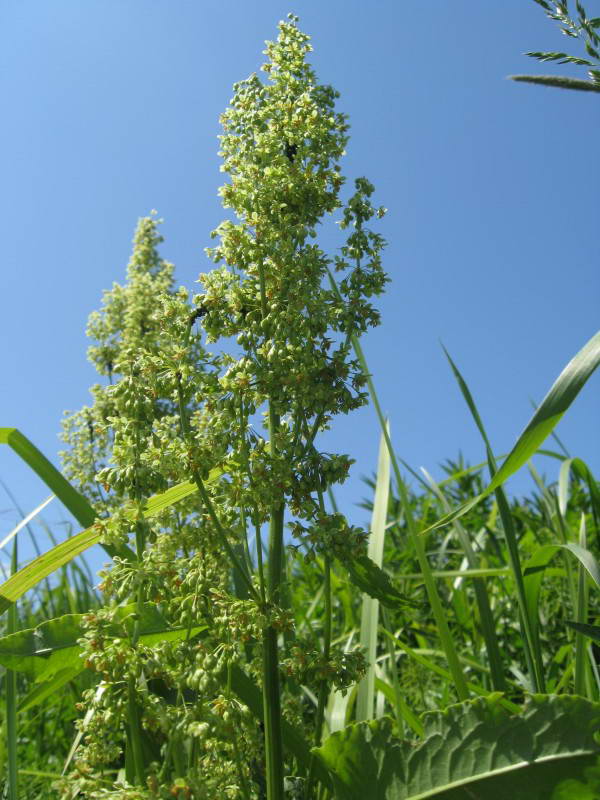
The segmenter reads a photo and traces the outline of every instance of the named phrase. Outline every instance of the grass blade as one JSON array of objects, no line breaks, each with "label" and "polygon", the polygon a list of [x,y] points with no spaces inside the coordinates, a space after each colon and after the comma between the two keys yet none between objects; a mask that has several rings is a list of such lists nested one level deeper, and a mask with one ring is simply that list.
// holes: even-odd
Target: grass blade
[{"label": "grass blade", "polygon": [[[28,564],[0,586],[0,613],[6,611],[17,599],[43,579],[93,545],[99,543],[103,533],[95,524],[85,530],[63,542]],[[149,498],[142,516],[149,518],[198,490],[195,483],[189,481],[176,485],[165,492]],[[215,482],[223,473],[223,468],[217,466],[210,473],[206,483]],[[136,511],[132,510],[128,513],[133,521]]]},{"label": "grass blade", "polygon": [[423,534],[448,524],[462,516],[492,492],[499,487],[533,456],[541,444],[552,431],[579,393],[600,362],[600,331],[586,344],[567,365],[554,383],[500,468],[484,491],[474,498],[468,501],[421,532]]},{"label": "grass blade", "polygon": [[[42,480],[71,513],[82,527],[86,528],[92,525],[96,517],[95,511],[85,497],[78,492],[60,472],[29,439],[16,428],[0,428],[0,444],[7,444]],[[116,555],[129,558],[133,555],[129,549],[116,549],[108,545],[102,545],[106,552],[111,558]]]},{"label": "grass blade", "polygon": [[[490,667],[492,686],[495,691],[506,691],[506,686],[502,661],[495,625],[485,581],[480,577],[474,579],[473,586],[480,616],[481,630],[485,643]],[[454,520],[453,526],[471,570],[477,570],[478,560],[469,539],[467,532],[458,520]],[[436,483],[426,470],[423,470],[431,489],[441,502],[443,508],[448,509],[448,501]]]},{"label": "grass blade", "polygon": [[[16,673],[10,669],[6,669],[6,721],[7,739],[6,743],[8,768],[8,800],[18,800],[18,778],[17,745],[18,738],[17,723],[17,694]],[[16,603],[9,610],[7,625],[8,634],[16,634],[18,624]],[[13,540],[11,572],[16,573],[18,568],[17,555],[17,538]]]},{"label": "grass blade", "polygon": [[[499,483],[494,490],[508,552],[510,565],[516,585],[519,610],[519,619],[523,635],[524,653],[532,679],[534,691],[541,692],[545,691],[545,680],[539,639],[535,636],[532,615],[538,612],[527,604],[523,572],[521,566],[517,537],[508,501]],[[494,456],[484,425],[470,391],[462,375],[446,349],[443,348],[463,396],[485,445],[491,482],[490,486],[494,484],[498,473]],[[451,522],[457,521],[455,516]]]},{"label": "grass blade", "polygon": [[[575,694],[584,695],[588,663],[585,638],[582,633],[576,632],[576,639],[575,667],[574,688]],[[580,561],[578,572],[577,605],[577,616],[576,621],[581,624],[587,624],[588,593],[586,569]],[[585,516],[582,512],[579,535],[579,546],[585,550],[586,546],[586,535]]]},{"label": "grass blade", "polygon": [[[359,684],[356,708],[356,721],[373,719],[373,709],[375,678],[375,666],[379,613],[379,600],[363,594],[360,633],[360,644],[364,651],[369,665],[366,674]],[[385,440],[382,434],[380,441],[377,476],[368,549],[368,557],[380,568],[382,567],[390,485],[390,460]]]},{"label": "grass blade", "polygon": [[[351,341],[363,372],[366,377],[370,395],[385,439],[396,481],[398,493],[404,513],[409,534],[415,550],[421,571],[442,647],[446,656],[454,685],[459,700],[466,700],[469,696],[466,678],[462,667],[450,632],[443,605],[433,578],[422,538],[418,533],[411,507],[408,491],[401,474],[398,461],[391,442],[381,408],[362,348],[356,336],[352,336]],[[332,289],[339,299],[342,299],[333,274],[328,270],[329,277]]]},{"label": "grass blade", "polygon": [[[390,638],[394,645],[401,649],[417,663],[439,676],[446,682],[451,682],[451,675],[448,670],[440,666],[430,659],[418,652],[402,641],[391,632],[384,629],[385,635]],[[476,682],[468,681],[468,689],[474,694],[484,697],[489,696],[489,691]],[[501,704],[509,710],[518,713],[520,707],[503,697]]]},{"label": "grass blade", "polygon": [[0,549],[3,549],[18,533],[25,526],[54,499],[54,495],[51,495],[47,498],[17,524],[13,529],[0,543]]},{"label": "grass blade", "polygon": [[524,82],[558,88],[592,92],[600,92],[600,85],[590,81],[563,76],[543,75],[511,75],[507,78],[517,82]]},{"label": "grass blade", "polygon": [[68,509],[78,522],[84,527],[89,527],[97,516],[89,503],[50,462],[33,443],[16,428],[0,428],[0,444],[8,444],[13,450],[44,482]]},{"label": "grass blade", "polygon": [[[84,633],[82,625],[85,614],[67,614],[58,618],[43,622],[34,628],[24,629],[7,636],[0,638],[0,664],[13,670],[25,672],[37,681],[48,680],[67,670],[86,669],[81,657],[82,649],[79,643]],[[149,647],[165,641],[176,641],[188,637],[194,637],[206,629],[205,625],[172,627],[154,603],[143,603],[141,609],[137,602],[116,608],[115,623],[106,629],[107,637],[131,636],[137,624],[139,641]]]}]

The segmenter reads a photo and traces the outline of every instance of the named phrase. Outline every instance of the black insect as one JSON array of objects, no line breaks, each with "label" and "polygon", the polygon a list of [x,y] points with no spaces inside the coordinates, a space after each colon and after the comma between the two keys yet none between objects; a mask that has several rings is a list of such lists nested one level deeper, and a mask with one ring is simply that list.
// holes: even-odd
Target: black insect
[{"label": "black insect", "polygon": [[289,161],[293,164],[298,149],[297,145],[286,141],[285,148],[285,154]]},{"label": "black insect", "polygon": [[208,313],[208,309],[203,305],[202,305],[194,311],[190,316],[188,321],[190,328],[194,324],[196,320],[200,319],[202,317],[207,313]]}]

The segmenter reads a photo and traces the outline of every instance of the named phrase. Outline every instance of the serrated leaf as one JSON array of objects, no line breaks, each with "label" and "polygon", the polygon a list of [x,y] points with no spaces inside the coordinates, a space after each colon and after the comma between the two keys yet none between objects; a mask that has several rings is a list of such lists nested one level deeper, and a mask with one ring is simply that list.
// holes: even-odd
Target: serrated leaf
[{"label": "serrated leaf", "polygon": [[600,705],[576,696],[532,695],[519,715],[512,714],[502,707],[499,694],[451,706],[444,711],[424,714],[424,740],[418,743],[395,738],[391,731],[391,721],[387,719],[353,725],[331,735],[322,746],[313,750],[333,776],[336,800],[422,800],[429,798],[450,800],[547,800],[562,782],[583,776],[585,769],[595,764],[600,752],[595,735],[600,726]]}]

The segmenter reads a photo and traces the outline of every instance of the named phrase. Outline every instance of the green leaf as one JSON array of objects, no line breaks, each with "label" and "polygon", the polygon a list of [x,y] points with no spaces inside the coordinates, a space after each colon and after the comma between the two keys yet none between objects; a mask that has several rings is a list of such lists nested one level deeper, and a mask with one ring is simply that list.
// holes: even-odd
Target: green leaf
[{"label": "green leaf", "polygon": [[16,428],[0,428],[0,444],[8,444],[13,450],[44,482],[61,501],[83,527],[89,527],[94,521],[96,515],[92,507],[83,495],[78,492],[37,448],[34,444]]},{"label": "green leaf", "polygon": [[[0,614],[5,611],[21,596],[40,581],[90,547],[100,542],[102,532],[95,524],[72,537],[32,561],[0,586]],[[196,484],[186,481],[150,498],[144,508],[143,517],[150,518],[198,490]],[[223,467],[217,467],[210,471],[207,483],[217,480],[224,472]],[[132,520],[136,513],[133,509],[129,514]]]},{"label": "green leaf", "polygon": [[[60,675],[62,680],[66,671],[80,673],[85,667],[81,657],[82,649],[78,643],[83,634],[82,622],[85,614],[68,614],[45,622],[34,628],[25,629],[4,637],[0,638],[0,664],[10,669],[27,673],[38,682],[50,680]],[[154,603],[145,603],[139,620],[140,642],[148,647],[163,641],[172,641],[185,638],[189,632],[192,637],[207,628],[202,626],[172,628]],[[138,614],[138,603],[118,607],[116,613],[117,621],[107,628],[107,634],[116,637],[131,636]]]},{"label": "green leaf", "polygon": [[588,624],[580,623],[573,621],[566,621],[567,625],[574,630],[590,638],[594,641],[600,643],[600,626],[596,626]]},{"label": "green leaf", "polygon": [[398,608],[399,604],[403,604],[415,607],[416,603],[401,592],[396,586],[388,574],[378,566],[366,554],[359,557],[355,557],[351,560],[345,560],[341,562],[343,566],[348,572],[353,584],[360,590],[389,608]]},{"label": "green leaf", "polygon": [[587,483],[593,512],[596,519],[600,521],[600,490],[596,481],[591,471],[584,461],[578,458],[568,458],[562,462],[559,474],[558,488],[559,508],[563,518],[566,514],[569,495],[569,485],[571,472],[579,478]]},{"label": "green leaf", "polygon": [[519,715],[512,714],[502,707],[499,695],[491,695],[424,715],[425,739],[417,743],[392,737],[390,719],[359,723],[331,735],[322,746],[314,751],[333,776],[336,800],[422,800],[427,797],[442,800],[507,800],[548,800],[562,782],[583,776],[585,769],[595,764],[600,751],[595,735],[600,725],[600,705],[576,696],[532,695]]},{"label": "green leaf", "polygon": [[542,61],[556,61],[560,64],[568,63],[572,63],[580,65],[593,66],[595,65],[588,60],[569,55],[562,52],[528,52],[524,54]]},{"label": "green leaf", "polygon": [[567,365],[554,383],[502,465],[484,491],[421,532],[421,535],[448,524],[461,517],[502,484],[532,457],[542,443],[552,431],[579,393],[600,362],[600,332],[597,332]]},{"label": "green leaf", "polygon": [[[0,428],[0,444],[8,444],[13,450],[43,481],[83,527],[90,527],[95,519],[96,515],[93,508],[84,496],[79,493],[59,471],[27,437],[15,428]],[[103,545],[104,549],[111,558],[116,555],[132,559],[134,554],[127,548],[116,549],[108,545]]]},{"label": "green leaf", "polygon": [[590,81],[559,76],[541,75],[537,76],[529,75],[511,75],[507,78],[519,82],[525,82],[559,88],[583,91],[600,92],[600,85]]},{"label": "green leaf", "polygon": [[[375,682],[375,666],[379,617],[379,601],[368,594],[362,598],[361,619],[359,642],[365,654],[368,665],[367,671],[359,684],[356,706],[356,721],[372,719],[374,710]],[[381,569],[383,558],[390,485],[390,458],[383,433],[380,438],[377,478],[374,498],[368,549],[368,556],[376,566]]]},{"label": "green leaf", "polygon": [[19,704],[18,711],[23,712],[28,710],[48,699],[50,702],[58,700],[58,692],[63,686],[76,678],[82,672],[82,666],[76,668],[59,670],[52,678],[35,685],[21,700]]}]

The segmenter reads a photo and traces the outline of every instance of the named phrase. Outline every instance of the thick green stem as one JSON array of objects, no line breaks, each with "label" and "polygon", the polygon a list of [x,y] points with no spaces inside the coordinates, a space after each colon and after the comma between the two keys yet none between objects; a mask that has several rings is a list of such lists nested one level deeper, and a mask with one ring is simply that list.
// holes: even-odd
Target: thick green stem
[{"label": "thick green stem", "polygon": [[[284,800],[284,765],[283,743],[281,725],[281,707],[278,644],[278,632],[272,625],[263,631],[263,701],[265,736],[267,792],[267,800]],[[279,497],[272,503],[269,528],[269,546],[267,570],[267,601],[270,606],[279,604],[284,552],[283,534],[285,506],[283,490]],[[276,454],[276,437],[280,422],[270,396],[268,402],[270,452],[273,458]],[[259,262],[259,279],[261,299],[261,308],[263,320],[267,317],[267,298],[264,266]]]},{"label": "thick green stem", "polygon": [[[267,800],[283,800],[284,790],[283,745],[282,741],[278,641],[278,631],[271,626],[265,629],[263,636],[263,697],[267,777]],[[267,599],[270,606],[279,605],[284,549],[283,537],[284,517],[283,495],[272,507],[269,529],[269,552],[267,568]],[[275,451],[274,437],[279,426],[279,418],[274,412],[270,403],[269,414],[270,439],[271,453]]]}]

